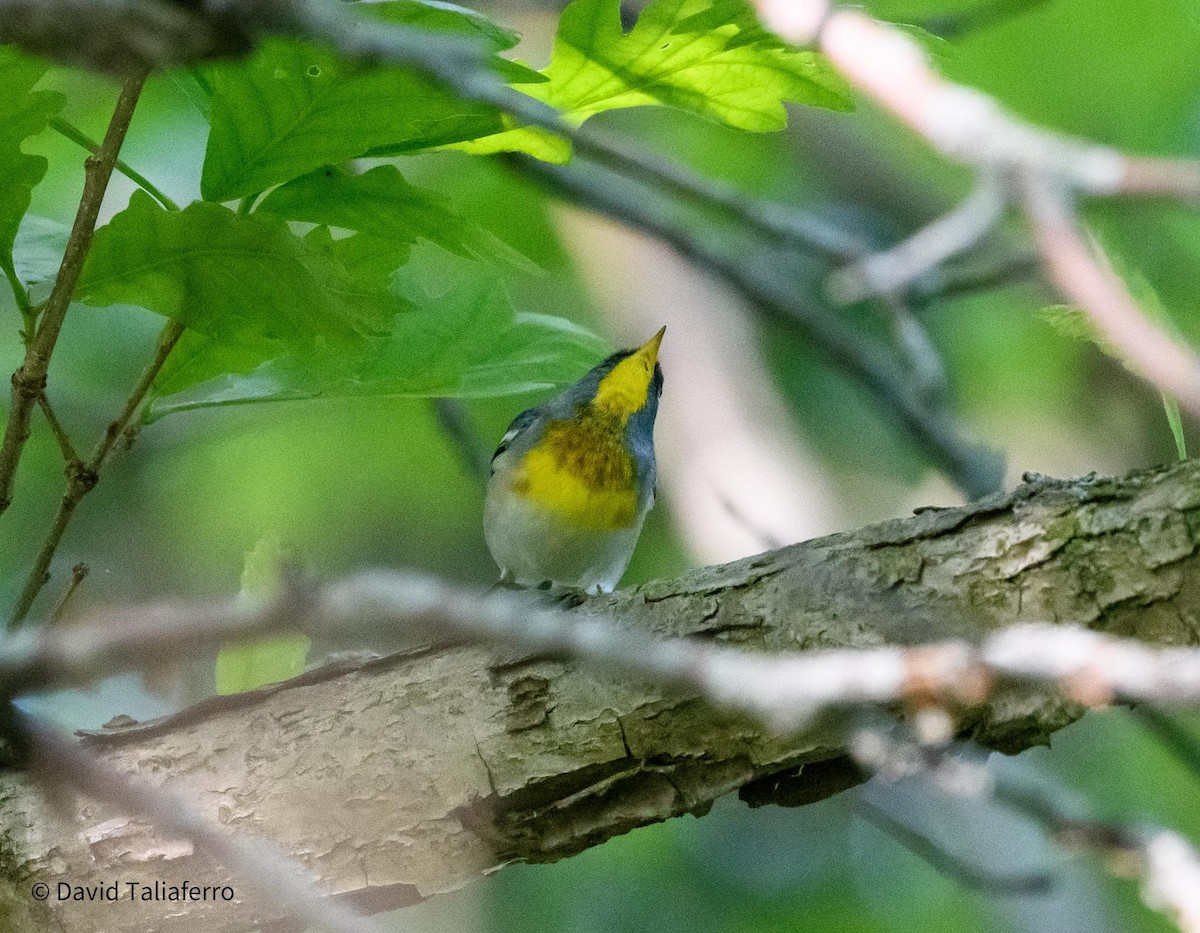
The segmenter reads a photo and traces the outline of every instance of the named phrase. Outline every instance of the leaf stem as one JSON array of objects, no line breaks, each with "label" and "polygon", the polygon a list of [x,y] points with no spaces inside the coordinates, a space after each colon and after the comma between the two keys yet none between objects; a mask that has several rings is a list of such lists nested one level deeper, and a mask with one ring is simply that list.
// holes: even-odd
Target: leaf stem
[{"label": "leaf stem", "polygon": [[239,203],[236,213],[240,217],[248,216],[252,211],[255,203],[261,195],[262,192],[256,192],[242,198]]},{"label": "leaf stem", "polygon": [[11,255],[0,260],[5,276],[9,281],[13,291],[16,304],[24,316],[32,312],[32,305],[24,285],[16,274]]},{"label": "leaf stem", "polygon": [[12,398],[9,416],[0,446],[0,515],[6,510],[11,501],[15,475],[30,429],[32,410],[45,387],[48,368],[74,292],[93,238],[100,207],[146,76],[145,72],[138,72],[125,79],[107,131],[98,151],[86,160],[84,189],[60,268],[37,330],[28,340],[24,360],[12,377]]},{"label": "leaf stem", "polygon": [[[178,211],[179,206],[148,179],[119,158],[115,161],[115,169],[128,178],[149,194],[167,210]],[[61,135],[95,155],[99,152],[100,146],[75,126],[59,117],[52,117],[49,122],[49,126]]]},{"label": "leaf stem", "polygon": [[156,377],[185,330],[181,321],[169,320],[161,331],[153,357],[144,370],[117,418],[110,424],[86,463],[76,460],[67,464],[68,483],[54,519],[20,595],[9,626],[16,628],[27,615],[41,589],[50,578],[49,567],[65,531],[78,505],[97,483],[102,468],[120,437],[131,423]]}]

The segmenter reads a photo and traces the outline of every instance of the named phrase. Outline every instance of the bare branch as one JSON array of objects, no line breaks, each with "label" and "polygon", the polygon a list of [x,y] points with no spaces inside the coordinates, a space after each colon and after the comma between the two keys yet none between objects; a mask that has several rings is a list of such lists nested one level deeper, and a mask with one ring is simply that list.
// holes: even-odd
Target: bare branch
[{"label": "bare branch", "polygon": [[74,593],[91,572],[87,563],[79,562],[72,567],[71,577],[56,604],[49,617],[49,625],[55,625],[62,621],[67,607]]},{"label": "bare branch", "polygon": [[137,413],[154,380],[184,332],[184,324],[170,319],[160,333],[153,357],[144,370],[116,419],[111,422],[86,463],[82,463],[77,459],[68,462],[68,482],[54,519],[16,604],[10,622],[11,628],[19,625],[27,615],[41,589],[49,579],[49,567],[60,542],[79,504],[99,480],[100,472],[116,444]]},{"label": "bare branch", "polygon": [[[922,49],[909,36],[858,11],[830,9],[827,0],[756,0],[764,21],[786,38],[800,43],[816,39],[832,64],[856,87],[925,139],[936,151],[987,176],[1007,178],[1025,192],[1023,202],[1050,277],[1061,292],[1091,316],[1136,374],[1178,401],[1195,416],[1200,416],[1200,362],[1190,350],[1180,346],[1145,319],[1121,282],[1093,258],[1077,228],[1073,207],[1076,196],[1155,195],[1195,201],[1200,193],[1200,162],[1128,156],[1114,149],[1070,137],[1024,122],[983,92],[947,81],[930,66]],[[965,213],[953,212],[947,238],[945,220],[918,235],[917,244],[928,260],[913,259],[910,241],[905,258],[910,265],[927,265],[953,251],[955,236],[960,242],[985,232],[1000,213],[986,202]],[[855,294],[865,291],[842,279],[837,284]],[[879,274],[888,281],[898,275],[893,268]]]},{"label": "bare branch", "polygon": [[[878,731],[862,730],[850,747],[859,764],[885,781],[916,777],[941,791],[962,797],[994,801],[1036,820],[1060,845],[1087,849],[1104,856],[1114,875],[1127,865],[1141,877],[1143,898],[1149,907],[1169,914],[1181,933],[1200,933],[1200,855],[1186,838],[1161,827],[1138,827],[1086,818],[1068,812],[1045,791],[1000,778],[982,762],[950,755],[948,746],[931,748],[923,743],[903,740]],[[900,840],[939,868],[971,884],[977,880],[973,872],[967,872],[932,843],[889,818],[888,830],[899,830]]]},{"label": "bare branch", "polygon": [[12,376],[12,400],[3,439],[0,443],[0,514],[10,505],[16,471],[29,433],[32,409],[45,389],[47,372],[61,328],[93,238],[100,207],[146,76],[144,72],[138,72],[125,79],[104,139],[97,154],[86,161],[84,189],[62,262],[36,332],[28,343],[23,363]]},{"label": "bare branch", "polygon": [[237,603],[163,605],[124,609],[67,629],[50,629],[31,639],[0,645],[0,680],[15,690],[49,687],[80,678],[102,666],[154,662],[168,645],[177,653],[284,628],[311,634],[402,632],[401,644],[473,642],[581,659],[598,667],[704,696],[716,706],[751,714],[780,732],[802,728],[824,712],[855,706],[934,703],[955,708],[978,706],[1003,684],[1047,685],[1084,706],[1106,706],[1117,700],[1177,704],[1200,704],[1200,648],[1154,648],[1079,628],[1034,624],[1015,626],[986,637],[977,645],[957,640],[911,648],[900,646],[765,655],[679,640],[664,640],[618,625],[605,617],[569,615],[555,608],[538,608],[528,594],[495,593],[481,597],[429,578],[379,571],[361,575],[257,609]]},{"label": "bare branch", "polygon": [[64,462],[69,470],[73,465],[81,463],[80,459],[69,436],[58,419],[44,390],[38,397],[38,403],[59,445]]}]

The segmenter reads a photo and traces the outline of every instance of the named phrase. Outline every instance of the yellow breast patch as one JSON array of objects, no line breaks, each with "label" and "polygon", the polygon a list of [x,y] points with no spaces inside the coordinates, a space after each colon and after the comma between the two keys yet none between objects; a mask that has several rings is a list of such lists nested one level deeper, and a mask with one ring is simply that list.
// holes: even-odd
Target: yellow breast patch
[{"label": "yellow breast patch", "polygon": [[540,442],[525,455],[509,484],[513,492],[540,505],[575,526],[595,530],[618,530],[633,525],[637,512],[636,465],[624,445],[621,428],[613,419],[592,415],[569,421],[551,422]]}]

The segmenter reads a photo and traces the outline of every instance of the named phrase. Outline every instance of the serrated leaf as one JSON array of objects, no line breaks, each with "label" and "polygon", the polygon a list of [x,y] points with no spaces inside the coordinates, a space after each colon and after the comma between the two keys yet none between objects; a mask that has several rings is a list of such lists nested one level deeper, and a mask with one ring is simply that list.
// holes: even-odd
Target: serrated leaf
[{"label": "serrated leaf", "polygon": [[[371,237],[362,234],[335,240],[326,227],[318,227],[304,237],[305,248],[321,254],[344,271],[343,298],[352,302],[361,302],[389,317],[406,308],[404,301],[389,290],[394,272],[409,259],[409,244]],[[174,395],[196,385],[230,374],[248,374],[278,351],[274,348],[264,348],[254,341],[248,344],[235,341],[211,339],[192,331],[187,331],[161,371],[153,387],[152,399]],[[334,353],[333,359],[342,360],[344,356]],[[146,414],[152,420],[151,411]]]},{"label": "serrated leaf", "polygon": [[414,308],[399,315],[394,333],[371,351],[355,359],[305,363],[290,355],[265,363],[246,375],[225,375],[174,397],[155,399],[150,414],[151,421],[177,411],[271,401],[364,396],[479,397],[520,393],[563,385],[576,380],[609,351],[605,343],[589,331],[563,319],[545,315],[515,313],[498,285],[468,282],[438,296],[406,296]]},{"label": "serrated leaf", "polygon": [[[656,0],[646,7],[629,33],[622,32],[619,0],[575,0],[562,13],[550,64],[543,72],[548,82],[523,88],[524,92],[559,109],[567,120],[577,125],[600,111],[644,105],[667,105],[698,113],[742,129],[757,131],[777,130],[786,126],[785,100],[836,109],[850,109],[850,97],[843,83],[817,53],[794,50],[762,28],[745,0]],[[457,145],[468,152],[483,153],[516,150],[556,162],[569,158],[569,143],[546,131],[527,127]]]},{"label": "serrated leaf", "polygon": [[[203,198],[223,202],[259,192],[329,164],[337,164],[381,148],[394,152],[413,151],[486,135],[503,128],[499,114],[492,106],[466,101],[423,76],[403,68],[349,63],[322,49],[292,41],[268,40],[247,60],[211,66],[204,74],[212,89],[211,128],[201,180]],[[395,0],[389,3],[355,4],[364,13],[395,24],[432,29],[431,38],[445,33],[476,38],[494,52],[512,47],[517,38],[476,14],[448,4]],[[528,80],[526,69],[493,57],[499,76],[512,80]]]},{"label": "serrated leaf", "polygon": [[362,351],[371,339],[386,332],[398,307],[375,283],[347,270],[328,234],[297,238],[282,219],[268,214],[239,216],[221,205],[197,202],[178,212],[164,211],[145,193],[135,192],[128,207],[97,232],[77,289],[77,301],[99,307],[130,303],[183,322],[189,329],[159,375],[154,392],[174,392],[224,372],[249,371],[264,361],[289,353],[301,359]]},{"label": "serrated leaf", "polygon": [[409,244],[425,239],[459,255],[489,259],[498,259],[527,268],[530,263],[485,230],[457,213],[448,199],[437,193],[417,188],[407,183],[396,166],[377,166],[359,176],[329,166],[282,185],[261,202],[257,210],[276,214],[287,219],[354,230],[380,241]]},{"label": "serrated leaf", "polygon": [[31,90],[47,69],[47,64],[25,56],[11,46],[0,46],[0,265],[14,275],[13,256],[14,241],[22,218],[28,209],[32,190],[43,178],[48,167],[47,160],[41,156],[24,153],[21,148],[24,140],[45,130],[50,118],[61,110],[66,98],[58,92]]},{"label": "serrated leaf", "polygon": [[365,298],[370,298],[334,259],[331,251],[294,235],[282,219],[268,215],[239,216],[222,206],[197,201],[180,212],[165,211],[144,192],[134,192],[128,207],[97,232],[77,289],[77,300],[90,305],[134,304],[184,323],[193,331],[216,340],[260,346],[273,355],[327,346],[346,348],[360,346],[368,336],[386,327],[390,316]]}]

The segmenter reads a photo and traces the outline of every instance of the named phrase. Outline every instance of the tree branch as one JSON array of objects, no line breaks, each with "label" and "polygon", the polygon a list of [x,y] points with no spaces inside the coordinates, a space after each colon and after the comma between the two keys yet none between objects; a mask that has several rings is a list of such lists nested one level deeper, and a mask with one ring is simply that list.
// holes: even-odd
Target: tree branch
[{"label": "tree branch", "polygon": [[91,244],[103,198],[145,78],[145,72],[139,72],[125,79],[104,139],[97,154],[86,161],[84,189],[59,271],[36,332],[28,342],[24,361],[12,377],[12,399],[3,439],[0,443],[0,515],[10,505],[15,476],[24,445],[29,435],[32,410],[46,386],[46,376],[59,334]]},{"label": "tree branch", "polygon": [[[87,739],[109,766],[171,788],[218,815],[231,834],[264,833],[357,905],[380,910],[454,888],[507,861],[559,859],[639,825],[706,808],[732,789],[757,802],[815,800],[859,780],[839,765],[851,753],[843,716],[792,716],[785,734],[715,707],[693,688],[701,682],[684,661],[721,647],[763,673],[729,682],[728,696],[770,695],[773,662],[794,664],[807,680],[779,679],[812,694],[826,684],[808,649],[853,649],[914,660],[898,690],[843,695],[850,699],[937,698],[943,665],[936,654],[887,648],[931,639],[958,640],[962,656],[981,651],[1005,678],[957,695],[954,729],[988,746],[1013,751],[1037,743],[1080,713],[1080,705],[1021,681],[1064,682],[1086,702],[1107,702],[1102,674],[1124,693],[1152,690],[1107,635],[1137,634],[1147,643],[1196,644],[1200,639],[1200,555],[1191,529],[1200,521],[1200,464],[1186,464],[1116,480],[1031,481],[1011,495],[966,508],[934,511],[596,598],[569,612],[531,608],[528,599],[500,593],[484,599],[432,581],[372,577],[313,591],[293,590],[293,602],[266,610],[236,606],[161,606],[94,617],[86,626],[21,631],[0,652],[0,682],[24,691],[73,681],[101,670],[166,662],[239,632],[276,630],[341,631],[371,645],[423,642],[435,637],[508,639],[501,657],[472,648],[420,648],[374,660],[344,660],[252,693],[209,700],[164,721],[103,730]],[[0,825],[19,828],[1,861],[46,882],[116,874],[120,860],[161,853],[161,839],[103,806],[57,815],[35,781],[13,774],[0,779]],[[609,675],[517,646],[533,645],[627,658],[598,626],[610,616],[642,657],[648,636],[688,638],[675,646],[675,690]],[[105,904],[103,914],[64,904],[55,915],[63,930],[188,929],[187,915],[166,920],[149,905]],[[1015,636],[982,637],[1000,626],[1050,619],[1093,632],[1047,629],[1044,639],[1081,639],[1088,652],[1047,652]],[[189,855],[154,862],[157,877],[205,883],[212,871]],[[233,909],[206,918],[206,929],[238,930],[273,918]],[[855,690],[881,683],[859,665]],[[10,896],[28,899],[27,888],[11,887]]]},{"label": "tree branch", "polygon": [[24,620],[42,588],[50,578],[49,569],[55,553],[77,507],[99,480],[100,472],[117,442],[136,414],[156,377],[185,330],[184,324],[170,319],[161,332],[154,353],[116,419],[111,422],[86,463],[74,459],[67,462],[67,487],[60,501],[56,514],[16,604],[9,627],[16,627]]}]

